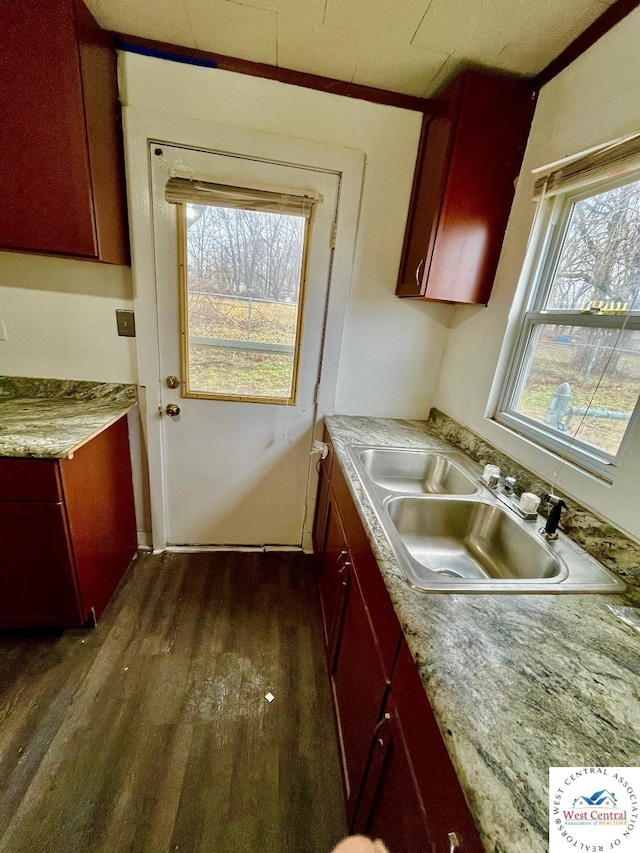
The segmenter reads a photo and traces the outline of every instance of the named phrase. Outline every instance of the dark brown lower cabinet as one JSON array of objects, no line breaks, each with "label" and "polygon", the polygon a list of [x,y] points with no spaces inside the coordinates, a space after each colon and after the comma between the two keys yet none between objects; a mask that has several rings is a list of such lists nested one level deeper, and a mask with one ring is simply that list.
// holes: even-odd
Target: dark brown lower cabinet
[{"label": "dark brown lower cabinet", "polygon": [[0,458],[0,628],[45,627],[76,627],[95,620],[103,611],[137,550],[137,541],[127,420],[124,416],[76,451],[71,459],[28,459]]},{"label": "dark brown lower cabinet", "polygon": [[484,850],[438,726],[435,717],[407,643],[403,640],[400,646],[392,680],[392,688],[418,787],[422,794],[435,853],[451,853],[452,849],[461,853],[480,853]]},{"label": "dark brown lower cabinet", "polygon": [[11,627],[31,624],[40,626],[78,624],[79,594],[74,576],[69,570],[70,544],[63,503],[25,503],[0,503],[0,550],[2,566],[0,580],[0,627]]},{"label": "dark brown lower cabinet", "polygon": [[331,642],[335,634],[335,621],[346,591],[345,582],[345,574],[350,565],[350,558],[349,551],[339,515],[334,501],[329,500],[326,515],[326,527],[325,544],[321,564],[320,580],[321,598],[325,638],[329,654],[331,654]]},{"label": "dark brown lower cabinet", "polygon": [[415,664],[411,656],[337,459],[333,464],[325,518],[324,547],[319,557],[321,596],[327,645],[327,655],[341,755],[346,809],[350,831],[381,838],[394,853],[482,853],[483,848]]},{"label": "dark brown lower cabinet", "polygon": [[[391,851],[429,851],[437,849],[433,844],[429,831],[428,821],[420,791],[414,774],[410,755],[403,733],[393,695],[388,695],[382,716],[375,729],[368,768],[362,786],[358,809],[352,826],[353,832],[382,839]],[[438,789],[434,783],[434,792]]]},{"label": "dark brown lower cabinet", "polygon": [[379,651],[353,567],[348,566],[342,586],[345,592],[335,626],[335,635],[331,644],[330,675],[341,752],[347,819],[350,825],[354,816],[369,757],[372,733],[377,724],[388,685],[382,669]]}]

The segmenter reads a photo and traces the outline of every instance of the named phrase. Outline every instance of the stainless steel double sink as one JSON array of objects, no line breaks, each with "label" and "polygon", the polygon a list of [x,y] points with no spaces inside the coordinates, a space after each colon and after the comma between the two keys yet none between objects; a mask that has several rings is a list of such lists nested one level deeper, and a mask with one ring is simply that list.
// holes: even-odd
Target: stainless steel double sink
[{"label": "stainless steel double sink", "polygon": [[623,592],[625,583],[562,534],[554,542],[548,542],[539,534],[545,520],[526,521],[499,500],[479,479],[480,469],[460,452],[351,445],[348,453],[406,580],[412,587],[425,592],[541,593]]}]

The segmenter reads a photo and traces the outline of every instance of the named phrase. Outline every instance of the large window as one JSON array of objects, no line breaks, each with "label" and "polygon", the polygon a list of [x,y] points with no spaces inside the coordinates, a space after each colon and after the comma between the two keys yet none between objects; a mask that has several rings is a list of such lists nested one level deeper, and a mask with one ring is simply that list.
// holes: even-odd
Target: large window
[{"label": "large window", "polygon": [[637,421],[640,390],[640,171],[622,169],[624,176],[612,177],[610,168],[606,176],[589,173],[580,180],[578,170],[565,188],[561,179],[550,195],[545,196],[546,182],[540,190],[537,237],[530,249],[535,254],[526,309],[521,319],[521,331],[497,419],[531,439],[609,480],[614,478],[632,424]]}]

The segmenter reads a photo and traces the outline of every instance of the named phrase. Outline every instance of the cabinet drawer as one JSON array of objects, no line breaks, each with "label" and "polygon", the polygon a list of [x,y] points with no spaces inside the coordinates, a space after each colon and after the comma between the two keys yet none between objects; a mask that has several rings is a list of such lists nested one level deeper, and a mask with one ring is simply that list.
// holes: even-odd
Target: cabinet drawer
[{"label": "cabinet drawer", "polygon": [[57,460],[42,460],[2,458],[0,462],[0,501],[43,502],[57,502],[62,500],[62,491],[59,470],[59,464]]}]

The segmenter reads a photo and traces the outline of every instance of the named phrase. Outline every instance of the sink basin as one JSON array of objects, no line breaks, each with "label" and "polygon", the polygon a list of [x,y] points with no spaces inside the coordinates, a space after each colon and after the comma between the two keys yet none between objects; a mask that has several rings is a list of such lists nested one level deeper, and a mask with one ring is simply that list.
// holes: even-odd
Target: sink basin
[{"label": "sink basin", "polygon": [[[390,519],[408,552],[412,556],[410,581],[417,586],[422,586],[432,573],[463,579],[508,579],[513,581],[537,579],[544,579],[552,583],[561,581],[568,576],[568,569],[551,550],[543,539],[530,531],[500,506],[482,501],[458,500],[428,500],[412,497],[392,498],[386,506]],[[427,572],[421,572],[420,567],[426,568]]]},{"label": "sink basin", "polygon": [[377,447],[355,443],[348,448],[349,456],[406,581],[420,592],[497,593],[563,593],[624,592],[625,583],[561,533],[558,539],[549,543],[539,533],[545,519],[526,520],[501,502],[494,492],[479,481],[481,468],[457,450]]},{"label": "sink basin", "polygon": [[478,489],[478,485],[468,476],[448,456],[429,451],[379,448],[367,448],[359,452],[358,458],[365,474],[376,484],[390,491],[411,494],[436,494],[469,495],[474,494]]}]

